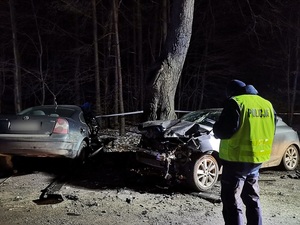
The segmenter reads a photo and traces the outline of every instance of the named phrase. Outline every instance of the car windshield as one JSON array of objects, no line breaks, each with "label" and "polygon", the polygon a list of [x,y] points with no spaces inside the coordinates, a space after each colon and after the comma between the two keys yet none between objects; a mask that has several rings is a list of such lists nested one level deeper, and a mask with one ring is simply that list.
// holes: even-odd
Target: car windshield
[{"label": "car windshield", "polygon": [[194,111],[187,114],[181,117],[181,120],[197,123],[208,126],[213,126],[213,125],[218,119],[221,113],[221,110],[213,110],[209,111],[205,110],[200,110],[198,111]]}]

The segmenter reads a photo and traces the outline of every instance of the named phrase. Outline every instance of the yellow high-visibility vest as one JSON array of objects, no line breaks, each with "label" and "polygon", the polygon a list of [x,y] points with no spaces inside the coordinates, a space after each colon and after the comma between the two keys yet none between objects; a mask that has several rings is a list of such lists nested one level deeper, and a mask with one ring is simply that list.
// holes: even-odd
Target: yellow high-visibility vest
[{"label": "yellow high-visibility vest", "polygon": [[222,139],[220,143],[219,155],[221,159],[229,161],[237,162],[260,163],[267,161],[270,157],[275,130],[274,111],[271,103],[267,100],[257,95],[246,95],[234,96],[232,99],[236,101],[240,109],[240,126],[237,132],[229,139]]}]

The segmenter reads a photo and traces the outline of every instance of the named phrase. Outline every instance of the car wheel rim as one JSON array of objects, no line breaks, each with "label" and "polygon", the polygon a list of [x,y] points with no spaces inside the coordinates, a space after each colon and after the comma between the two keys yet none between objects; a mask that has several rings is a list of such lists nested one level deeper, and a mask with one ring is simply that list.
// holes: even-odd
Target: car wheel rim
[{"label": "car wheel rim", "polygon": [[298,159],[298,154],[297,149],[296,149],[292,146],[288,148],[285,154],[285,163],[287,167],[292,169],[293,168],[297,165]]},{"label": "car wheel rim", "polygon": [[197,171],[197,178],[201,185],[201,186],[206,187],[207,187],[213,184],[217,176],[217,167],[215,163],[213,161],[205,159],[202,162],[199,166],[198,170]]}]

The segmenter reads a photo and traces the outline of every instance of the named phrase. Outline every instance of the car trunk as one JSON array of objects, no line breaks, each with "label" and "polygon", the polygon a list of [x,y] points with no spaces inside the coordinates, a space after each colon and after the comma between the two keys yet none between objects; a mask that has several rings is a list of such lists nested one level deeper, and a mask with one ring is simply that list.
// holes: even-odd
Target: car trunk
[{"label": "car trunk", "polygon": [[5,116],[5,118],[1,117],[0,118],[0,135],[3,134],[46,134],[50,135],[52,132],[56,122],[56,118],[53,118],[45,116],[18,116],[14,115],[16,116]]}]

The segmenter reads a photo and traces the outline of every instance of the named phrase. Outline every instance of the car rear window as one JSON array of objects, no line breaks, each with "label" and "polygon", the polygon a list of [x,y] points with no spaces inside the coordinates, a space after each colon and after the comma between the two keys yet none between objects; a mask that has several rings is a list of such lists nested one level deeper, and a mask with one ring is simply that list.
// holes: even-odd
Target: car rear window
[{"label": "car rear window", "polygon": [[62,108],[48,107],[44,108],[40,107],[38,108],[30,108],[23,111],[18,114],[19,115],[25,116],[28,115],[46,115],[56,117],[72,117],[72,116],[76,111],[75,109],[69,108]]}]

